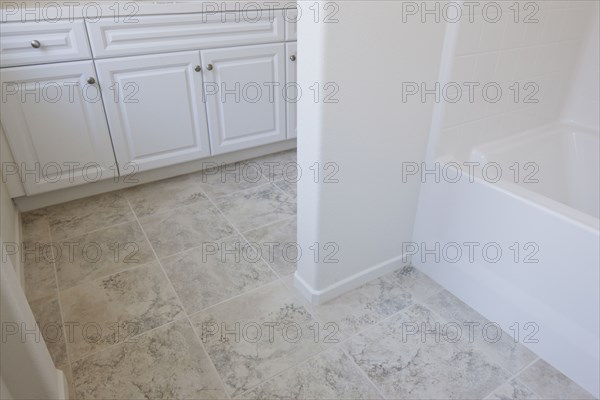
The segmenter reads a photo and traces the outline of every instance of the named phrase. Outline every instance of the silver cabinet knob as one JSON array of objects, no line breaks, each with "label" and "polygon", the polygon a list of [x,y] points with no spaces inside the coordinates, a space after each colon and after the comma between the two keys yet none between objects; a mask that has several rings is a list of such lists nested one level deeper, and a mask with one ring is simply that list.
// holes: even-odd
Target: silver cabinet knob
[{"label": "silver cabinet knob", "polygon": [[208,64],[207,67],[207,68],[209,71],[213,69],[213,65],[212,64]]},{"label": "silver cabinet knob", "polygon": [[87,83],[91,85],[96,83],[96,81],[94,77],[90,77],[87,79]]},{"label": "silver cabinet knob", "polygon": [[291,54],[290,59],[292,62],[296,61],[296,55],[292,55]]},{"label": "silver cabinet knob", "polygon": [[32,42],[31,40],[31,46],[34,48],[39,48],[41,47],[41,43],[37,40],[33,40]]},{"label": "silver cabinet knob", "polygon": [[197,72],[200,72],[201,71],[201,67],[202,66],[198,65],[193,69]]}]

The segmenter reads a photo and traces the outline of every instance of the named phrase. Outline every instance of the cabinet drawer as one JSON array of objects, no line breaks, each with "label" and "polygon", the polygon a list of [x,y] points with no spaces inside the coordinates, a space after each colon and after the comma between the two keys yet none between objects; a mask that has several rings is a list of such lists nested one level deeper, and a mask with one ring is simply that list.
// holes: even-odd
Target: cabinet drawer
[{"label": "cabinet drawer", "polygon": [[144,54],[169,51],[189,50],[250,44],[256,44],[283,41],[285,36],[284,21],[282,10],[264,10],[253,16],[251,21],[248,15],[237,13],[215,14],[191,14],[135,17],[135,21],[116,21],[112,18],[105,18],[93,23],[87,22],[91,45],[95,57],[107,57]]},{"label": "cabinet drawer", "polygon": [[[0,31],[0,67],[36,64],[64,61],[82,60],[91,58],[84,22],[80,20],[73,21],[43,22],[20,22],[2,23]],[[39,47],[35,48],[32,44],[35,41],[39,42]]]}]

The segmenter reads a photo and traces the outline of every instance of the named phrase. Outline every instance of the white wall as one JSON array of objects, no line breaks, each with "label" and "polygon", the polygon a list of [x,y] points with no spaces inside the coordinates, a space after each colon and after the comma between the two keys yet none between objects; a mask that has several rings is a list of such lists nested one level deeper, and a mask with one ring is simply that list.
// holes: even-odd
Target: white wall
[{"label": "white wall", "polygon": [[[502,13],[497,22],[492,22],[495,18],[488,13],[484,15],[481,8],[475,9],[473,22],[463,16],[458,23],[449,24],[449,32],[453,40],[446,81],[442,79],[442,84],[450,82],[476,82],[481,85],[475,92],[474,102],[470,102],[465,88],[462,99],[455,103],[442,100],[436,107],[442,119],[440,132],[435,133],[435,152],[437,156],[449,154],[464,160],[468,151],[473,145],[498,139],[538,126],[558,121],[565,103],[579,59],[578,55],[588,33],[593,16],[594,1],[544,1],[531,3],[539,6],[539,10],[521,8],[515,23],[514,2],[502,2]],[[501,98],[496,104],[483,98],[481,88],[487,83],[498,84],[502,90]],[[535,96],[539,103],[526,103],[524,95],[533,92],[533,88],[525,89],[524,84],[533,82],[540,89]],[[517,82],[521,92],[516,100],[510,86]],[[530,15],[539,21],[525,23],[524,18]],[[584,85],[588,85],[587,90],[593,90],[589,79]]]},{"label": "white wall", "polygon": [[[304,95],[299,105],[298,159],[303,175],[298,184],[298,240],[303,252],[296,276],[296,285],[314,301],[324,301],[402,264],[401,243],[411,238],[418,197],[419,183],[401,184],[402,161],[423,161],[430,126],[432,104],[402,103],[402,82],[432,80],[437,78],[445,24],[436,23],[424,24],[416,17],[405,23],[401,21],[402,3],[382,1],[339,2],[338,23],[315,23],[308,9],[309,3],[300,3],[303,13],[298,25],[298,79]],[[314,102],[308,88],[315,83],[333,82],[339,86],[338,103]],[[332,162],[338,166],[337,183],[314,182],[310,165]],[[331,241],[339,246],[338,263],[325,263],[323,245]],[[316,263],[310,248],[316,241],[321,247],[321,257]]]},{"label": "white wall", "polygon": [[600,2],[592,2],[594,9],[590,14],[595,16],[587,28],[585,42],[577,59],[577,64],[572,82],[570,91],[563,112],[563,119],[583,125],[588,126],[596,130],[600,129],[600,57],[600,33],[599,28]]},{"label": "white wall", "polygon": [[[20,227],[19,214],[15,205],[11,198],[12,192],[9,193],[9,183],[11,189],[21,184],[13,180],[5,183],[1,173],[0,175],[0,236],[2,239],[2,252],[5,252],[6,246],[13,246],[20,243]],[[0,125],[0,173],[4,166],[4,163],[12,162],[12,155],[8,146]],[[20,257],[11,250],[9,253],[10,260],[22,282],[23,275],[21,269]]]},{"label": "white wall", "polygon": [[2,357],[0,357],[0,378],[3,396],[8,395],[15,399],[68,399],[66,380],[63,372],[55,368],[51,357],[37,325],[24,293],[19,286],[18,278],[9,260],[0,260],[0,319],[3,329],[3,340],[0,345]]}]

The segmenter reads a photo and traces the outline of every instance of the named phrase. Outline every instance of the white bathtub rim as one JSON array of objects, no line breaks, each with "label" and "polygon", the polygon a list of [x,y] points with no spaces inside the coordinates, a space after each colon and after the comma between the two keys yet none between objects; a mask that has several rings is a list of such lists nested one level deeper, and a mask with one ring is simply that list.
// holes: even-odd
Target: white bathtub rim
[{"label": "white bathtub rim", "polygon": [[508,147],[513,147],[515,141],[526,141],[531,140],[540,136],[545,136],[559,130],[577,131],[592,136],[597,136],[600,134],[596,128],[589,126],[580,124],[573,121],[568,121],[564,121],[554,122],[537,127],[498,139],[478,144],[473,147],[469,153],[473,150],[484,152],[489,149],[495,151]]},{"label": "white bathtub rim", "polygon": [[[472,178],[472,184],[481,184],[509,195],[521,201],[533,206],[538,206],[542,208],[555,216],[567,221],[575,224],[597,235],[600,235],[600,219],[578,210],[565,204],[533,191],[525,188],[509,181],[501,181],[494,183],[488,181],[475,174]],[[440,164],[450,164],[449,168],[453,167],[453,163],[460,163],[460,161],[450,157],[444,157],[437,160]]]},{"label": "white bathtub rim", "polygon": [[[529,204],[539,206],[556,216],[585,228],[598,235],[600,230],[600,219],[566,204],[539,193],[509,180],[503,179],[497,182],[491,182],[476,174],[471,177],[473,181],[501,191]],[[495,151],[504,148],[514,146],[514,142],[519,140],[526,141],[564,129],[573,130],[589,135],[600,135],[598,128],[580,124],[570,120],[563,120],[538,127],[506,137],[492,141],[479,144],[468,150],[468,158],[471,162],[471,154],[475,152],[485,154],[488,149]],[[451,168],[453,163],[461,164],[460,156],[444,155],[437,158],[436,162]]]}]

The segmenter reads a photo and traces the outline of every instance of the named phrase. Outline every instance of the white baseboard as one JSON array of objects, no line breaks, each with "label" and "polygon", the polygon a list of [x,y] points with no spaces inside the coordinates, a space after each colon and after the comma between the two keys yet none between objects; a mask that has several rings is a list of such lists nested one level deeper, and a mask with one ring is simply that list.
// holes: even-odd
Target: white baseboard
[{"label": "white baseboard", "polygon": [[[291,149],[296,148],[296,139],[291,139],[266,145],[201,159],[175,165],[142,172],[136,174],[137,184],[141,184],[199,171],[217,164],[228,164]],[[121,180],[117,182],[107,178],[107,180],[84,184],[54,191],[31,196],[18,197],[14,199],[19,211],[27,211],[111,191],[132,187],[132,183],[126,183]]]},{"label": "white baseboard", "polygon": [[394,271],[410,264],[406,255],[403,254],[369,268],[333,284],[321,290],[315,290],[301,278],[297,271],[294,275],[294,285],[309,302],[316,305],[324,303],[333,299],[370,281],[378,278],[390,272]]}]

